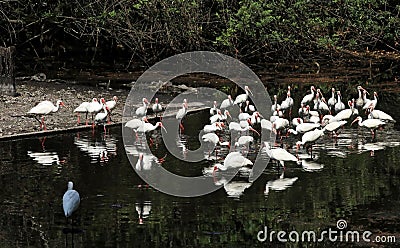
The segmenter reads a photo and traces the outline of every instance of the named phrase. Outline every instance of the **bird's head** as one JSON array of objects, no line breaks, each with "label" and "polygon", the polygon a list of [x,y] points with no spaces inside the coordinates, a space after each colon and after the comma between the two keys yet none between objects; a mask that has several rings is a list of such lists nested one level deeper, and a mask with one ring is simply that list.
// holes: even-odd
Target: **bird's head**
[{"label": "bird's head", "polygon": [[314,86],[311,86],[311,92],[315,91],[313,92],[317,91],[316,90]]},{"label": "bird's head", "polygon": [[147,98],[143,98],[142,101],[144,104],[149,104],[149,102]]},{"label": "bird's head", "polygon": [[105,104],[106,102],[104,98],[101,98],[100,100],[102,104]]},{"label": "bird's head", "polygon": [[117,96],[113,96],[113,99],[116,103],[118,101],[118,97]]},{"label": "bird's head", "polygon": [[167,130],[162,123],[163,122],[157,122],[157,124],[156,125],[163,129],[167,134]]},{"label": "bird's head", "polygon": [[253,96],[253,94],[249,87],[247,86],[245,86],[245,91],[249,93]]},{"label": "bird's head", "polygon": [[157,98],[155,98],[155,103],[158,104],[159,103],[159,99]]},{"label": "bird's head", "polygon": [[331,90],[334,94],[335,92],[335,88],[332,88]]}]

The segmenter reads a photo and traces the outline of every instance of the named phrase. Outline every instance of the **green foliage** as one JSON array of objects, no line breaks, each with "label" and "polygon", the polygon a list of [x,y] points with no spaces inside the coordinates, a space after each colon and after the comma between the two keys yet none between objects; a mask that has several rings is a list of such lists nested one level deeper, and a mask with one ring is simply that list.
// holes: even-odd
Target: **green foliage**
[{"label": "green foliage", "polygon": [[296,59],[306,51],[330,53],[332,49],[336,51],[345,50],[363,51],[367,49],[384,49],[398,51],[400,36],[400,4],[393,0],[335,0],[331,1],[313,0],[278,0],[274,1],[256,0],[179,0],[173,1],[151,0],[120,1],[106,0],[102,1],[84,0],[41,2],[24,0],[1,2],[1,14],[7,18],[0,19],[0,43],[4,45],[12,44],[38,48],[56,42],[64,43],[72,40],[64,38],[66,34],[78,43],[93,46],[124,47],[147,60],[158,59],[164,56],[180,52],[196,50],[215,50],[243,58],[256,58],[263,59],[268,53],[268,59]]}]

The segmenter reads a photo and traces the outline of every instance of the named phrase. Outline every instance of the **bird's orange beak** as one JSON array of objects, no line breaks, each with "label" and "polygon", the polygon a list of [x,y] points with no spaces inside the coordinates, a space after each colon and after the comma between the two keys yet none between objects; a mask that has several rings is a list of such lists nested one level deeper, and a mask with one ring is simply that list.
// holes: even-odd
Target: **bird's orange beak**
[{"label": "bird's orange beak", "polygon": [[351,124],[351,127],[357,120],[358,122],[358,118],[356,118]]}]

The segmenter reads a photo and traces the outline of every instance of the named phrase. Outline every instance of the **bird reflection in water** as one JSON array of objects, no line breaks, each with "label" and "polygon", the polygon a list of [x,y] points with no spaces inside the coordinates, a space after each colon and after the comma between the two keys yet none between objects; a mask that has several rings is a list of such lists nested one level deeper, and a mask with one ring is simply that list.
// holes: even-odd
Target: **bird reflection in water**
[{"label": "bird reflection in water", "polygon": [[150,205],[152,205],[151,201],[142,201],[140,202],[136,202],[135,205],[136,212],[138,213],[139,224],[144,224],[144,220],[148,218],[150,215],[151,210],[152,206]]},{"label": "bird reflection in water", "polygon": [[117,140],[111,135],[106,136],[100,138],[88,136],[89,137],[74,138],[74,144],[82,151],[89,155],[91,159],[91,163],[96,163],[101,162],[99,163],[103,164],[107,163],[111,156],[117,156],[117,144],[116,146]]}]

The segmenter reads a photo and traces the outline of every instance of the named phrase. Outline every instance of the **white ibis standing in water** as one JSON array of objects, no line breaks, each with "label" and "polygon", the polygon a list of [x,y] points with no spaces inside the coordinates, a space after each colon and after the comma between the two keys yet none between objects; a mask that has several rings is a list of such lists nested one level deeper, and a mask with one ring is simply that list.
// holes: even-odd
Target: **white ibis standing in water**
[{"label": "white ibis standing in water", "polygon": [[[65,107],[64,103],[60,100],[58,100],[55,107],[51,102],[47,101],[42,102],[38,104],[30,110],[29,109],[28,114],[29,114],[35,115],[36,121],[37,119],[40,123],[40,128],[47,130],[44,120],[44,116],[58,111],[60,106],[64,106]],[[41,121],[38,120],[37,117],[39,114],[41,117]]]},{"label": "white ibis standing in water", "polygon": [[225,125],[223,122],[217,122],[207,125],[206,124],[203,128],[204,133],[208,133],[215,132],[221,130],[222,130]]},{"label": "white ibis standing in water", "polygon": [[178,110],[177,114],[176,115],[176,119],[180,121],[179,122],[180,130],[183,131],[184,129],[184,127],[182,123],[182,119],[186,116],[188,107],[187,99],[184,99],[182,104],[182,108]]},{"label": "white ibis standing in water", "polygon": [[[157,118],[158,114],[158,113],[162,112],[163,109],[160,103],[159,104],[159,99],[157,98],[155,98],[155,102],[152,106],[152,109],[156,116]],[[160,118],[161,120],[161,117]]]},{"label": "white ibis standing in water", "polygon": [[330,123],[325,126],[322,130],[325,131],[325,130],[331,132],[335,135],[336,138],[337,136],[337,135],[336,131],[340,128],[344,126],[346,123],[347,125],[347,121],[343,120],[344,121],[339,121]]},{"label": "white ibis standing in water", "polygon": [[282,148],[271,148],[268,142],[264,142],[263,152],[264,150],[268,156],[269,157],[272,159],[279,161],[283,168],[285,168],[284,162],[286,161],[290,161],[297,162],[298,160],[296,157],[284,149]]},{"label": "white ibis standing in water", "polygon": [[371,105],[370,109],[370,113],[368,114],[368,118],[371,119],[378,119],[391,122],[396,122],[393,118],[393,117],[386,113],[380,110],[375,110]]},{"label": "white ibis standing in water", "polygon": [[362,127],[365,127],[370,129],[372,134],[372,138],[376,137],[375,136],[375,133],[377,129],[382,127],[387,124],[381,120],[377,119],[367,119],[363,121],[362,122],[362,118],[359,116],[350,124],[352,125],[356,122],[358,122],[358,125]]},{"label": "white ibis standing in water", "polygon": [[147,98],[143,98],[142,101],[143,106],[142,104],[142,106],[136,109],[135,114],[140,117],[145,116],[147,113],[147,109],[149,104],[149,100],[148,102]]},{"label": "white ibis standing in water", "polygon": [[357,89],[357,90],[359,94],[359,95],[355,103],[356,107],[359,108],[363,107],[364,103],[363,94],[364,91],[366,91],[362,86],[358,86]]},{"label": "white ibis standing in water", "polygon": [[136,129],[136,131],[142,133],[146,133],[152,131],[153,131],[159,127],[163,128],[166,133],[167,131],[161,122],[158,122],[154,125],[150,123],[146,122],[143,122],[141,126],[138,126],[140,127]]},{"label": "white ibis standing in water", "polygon": [[100,99],[101,103],[98,102],[97,98],[93,98],[91,103],[89,104],[87,110],[88,108],[88,113],[90,113],[92,118],[92,126],[94,129],[94,114],[98,113],[99,112],[103,109],[103,104],[104,106],[105,102],[104,98],[102,98]]},{"label": "white ibis standing in water", "polygon": [[109,111],[108,118],[108,123],[112,122],[111,121],[111,117],[112,111],[116,106],[118,99],[118,97],[117,96],[113,96],[113,99],[109,101],[105,102],[105,106],[107,106],[109,110],[107,111]]},{"label": "white ibis standing in water", "polygon": [[108,112],[109,111],[108,107],[104,105],[103,108],[104,112],[97,113],[95,117],[94,122],[97,125],[103,125],[104,131],[106,134],[106,125],[105,125],[107,120]]},{"label": "white ibis standing in water", "polygon": [[218,121],[223,121],[227,120],[228,116],[231,117],[230,113],[229,111],[225,109],[223,115],[221,111],[222,110],[218,110],[217,114],[214,115],[209,118],[210,119],[210,123],[212,124]]},{"label": "white ibis standing in water", "polygon": [[275,112],[276,110],[281,108],[281,107],[277,102],[277,95],[274,95],[274,103],[271,107],[271,112]]},{"label": "white ibis standing in water", "polygon": [[85,120],[86,118],[86,125],[88,125],[87,114],[88,116],[88,108],[90,104],[89,102],[82,102],[76,109],[75,107],[74,113],[77,113],[77,118],[78,116],[77,123],[78,124],[80,124],[80,115],[81,113],[85,113],[86,115]]},{"label": "white ibis standing in water", "polygon": [[64,193],[63,198],[63,207],[64,213],[66,218],[70,217],[78,208],[80,203],[80,198],[79,193],[75,190],[73,188],[73,182],[69,181],[68,184],[68,188],[66,192]]},{"label": "white ibis standing in water", "polygon": [[223,109],[224,109],[228,108],[234,105],[234,102],[231,96],[232,95],[228,95],[228,98],[222,101],[221,105],[220,106],[221,111]]},{"label": "white ibis standing in water", "polygon": [[[317,140],[324,135],[324,131],[320,129],[315,129],[317,130],[310,131],[303,134],[302,139],[300,142],[299,140],[296,144],[298,150],[300,146],[301,145],[305,146],[309,145],[311,152],[311,158],[312,156],[312,146],[315,142]],[[306,149],[308,150],[307,146]]]},{"label": "white ibis standing in water", "polygon": [[225,157],[223,165],[221,164],[215,164],[214,167],[214,172],[218,170],[220,170],[224,171],[228,169],[235,168],[240,168],[249,165],[253,165],[253,163],[248,159],[244,157],[241,153],[237,152],[231,152]]},{"label": "white ibis standing in water", "polygon": [[[214,148],[218,143],[220,146],[225,145],[229,146],[229,142],[221,142],[219,136],[214,133],[207,133],[202,136],[202,140],[205,142],[210,143],[214,145]],[[217,159],[217,150],[215,150],[215,153]],[[210,157],[210,153],[209,151],[209,155]]]},{"label": "white ibis standing in water", "polygon": [[246,102],[246,101],[248,98],[249,94],[253,95],[253,94],[249,87],[247,86],[245,86],[245,93],[243,94],[238,95],[235,100],[234,103],[234,104],[238,104],[240,107],[242,103]]}]

